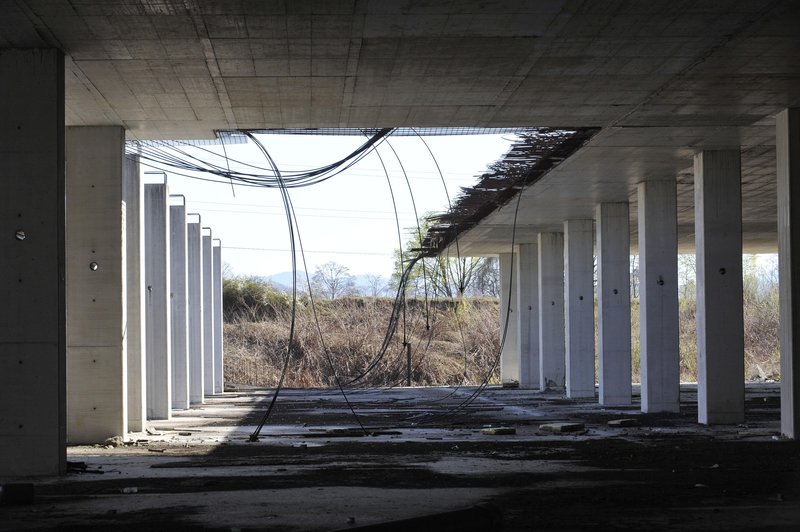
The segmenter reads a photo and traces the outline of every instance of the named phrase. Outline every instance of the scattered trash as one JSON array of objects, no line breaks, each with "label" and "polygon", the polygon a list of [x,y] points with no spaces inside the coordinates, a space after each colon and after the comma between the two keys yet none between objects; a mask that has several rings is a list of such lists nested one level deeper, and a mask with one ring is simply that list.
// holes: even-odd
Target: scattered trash
[{"label": "scattered trash", "polygon": [[147,430],[146,428],[146,433],[151,436],[160,436],[164,435],[162,433],[152,429],[148,428]]},{"label": "scattered trash", "polygon": [[115,436],[105,440],[105,445],[109,447],[118,447],[124,445],[124,440],[119,436]]},{"label": "scattered trash", "polygon": [[481,430],[481,433],[485,435],[512,435],[516,434],[516,428],[512,427],[492,427],[490,428],[485,428]]},{"label": "scattered trash", "polygon": [[457,445],[453,445],[450,450],[457,451],[459,450],[459,446]]},{"label": "scattered trash", "polygon": [[106,473],[100,469],[89,469],[87,464],[84,462],[77,462],[67,461],[67,473],[77,473],[100,474]]}]

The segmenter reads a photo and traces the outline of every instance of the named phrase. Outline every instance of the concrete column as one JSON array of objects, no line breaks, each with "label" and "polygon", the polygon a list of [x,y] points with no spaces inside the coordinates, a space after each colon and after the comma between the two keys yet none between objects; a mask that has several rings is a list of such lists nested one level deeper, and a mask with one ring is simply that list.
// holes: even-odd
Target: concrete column
[{"label": "concrete column", "polygon": [[521,244],[518,248],[516,263],[517,267],[515,276],[517,287],[517,293],[518,324],[519,370],[519,387],[525,389],[536,389],[540,388],[539,367],[539,337],[538,332],[539,318],[538,275],[538,244]]},{"label": "concrete column", "polygon": [[222,266],[221,241],[215,238],[212,243],[213,279],[213,301],[214,315],[213,319],[214,323],[214,393],[224,393],[224,371],[223,348],[223,325],[222,292]]},{"label": "concrete column", "polygon": [[66,471],[65,310],[64,197],[64,58],[57,49],[42,50],[0,50],[0,172],[3,188],[0,198],[0,304],[0,478],[22,475],[53,475]]},{"label": "concrete column", "polygon": [[676,183],[674,179],[642,182],[638,186],[638,228],[640,263],[640,364],[641,390],[641,408],[643,412],[679,412],[680,373],[679,368],[678,290],[677,275],[677,234]]},{"label": "concrete column", "polygon": [[630,405],[632,392],[631,379],[631,329],[629,204],[625,203],[602,203],[596,207],[597,277],[599,370],[599,401],[601,405],[616,406]]},{"label": "concrete column", "polygon": [[187,269],[189,334],[188,338],[189,366],[189,383],[190,405],[203,404],[204,363],[203,350],[203,294],[202,271],[202,248],[201,223],[200,216],[196,214],[189,214],[190,220],[187,224]]},{"label": "concrete column", "polygon": [[123,175],[125,132],[121,126],[100,127],[69,127],[66,131],[66,239],[67,261],[67,439],[70,444],[98,443],[115,436],[125,437],[128,431],[127,394],[126,322],[127,318],[126,226]]},{"label": "concrete column", "polygon": [[168,188],[166,184],[146,184],[144,189],[145,201],[145,273],[146,349],[147,419],[170,419],[171,395],[171,321],[170,317],[169,244]]},{"label": "concrete column", "polygon": [[563,390],[565,386],[565,330],[564,307],[564,241],[562,233],[540,233],[538,237],[539,287],[539,332],[540,390],[550,389]]},{"label": "concrete column", "polygon": [[779,286],[780,314],[781,378],[781,432],[789,438],[796,438],[800,430],[800,347],[800,342],[795,342],[795,332],[800,331],[800,230],[794,232],[794,228],[800,228],[800,109],[787,109],[777,115],[776,147],[778,198]]},{"label": "concrete column", "polygon": [[706,151],[695,155],[694,164],[697,310],[698,402],[698,421],[703,424],[720,423],[736,424],[744,422],[744,368],[741,183],[740,152],[736,150]]},{"label": "concrete column", "polygon": [[501,357],[501,381],[504,385],[519,383],[520,379],[519,351],[517,341],[518,321],[515,307],[516,301],[515,293],[517,281],[512,270],[518,254],[514,253],[501,253],[499,257],[500,289],[500,323]]},{"label": "concrete column", "polygon": [[571,398],[595,397],[594,305],[593,220],[569,220],[564,223],[564,239],[565,285],[564,292],[565,326],[566,390],[566,395]]},{"label": "concrete column", "polygon": [[170,248],[171,334],[172,382],[172,409],[189,409],[189,387],[188,316],[187,251],[187,231],[185,197],[173,195],[170,199]]},{"label": "concrete column", "polygon": [[212,233],[210,228],[203,226],[202,243],[202,284],[203,294],[202,298],[203,316],[203,386],[204,396],[214,395],[214,331],[213,282],[212,268],[213,264],[212,255]]},{"label": "concrete column", "polygon": [[145,288],[144,279],[144,235],[141,224],[144,218],[143,188],[140,176],[140,164],[137,156],[130,156],[125,159],[123,171],[123,199],[125,206],[127,305],[126,317],[127,363],[128,431],[141,432],[145,430],[146,414],[145,319],[143,297]]}]

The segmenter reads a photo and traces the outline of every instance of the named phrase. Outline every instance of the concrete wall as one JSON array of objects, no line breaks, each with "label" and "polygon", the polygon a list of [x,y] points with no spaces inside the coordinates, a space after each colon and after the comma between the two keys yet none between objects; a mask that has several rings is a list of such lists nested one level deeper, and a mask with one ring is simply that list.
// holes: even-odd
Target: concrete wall
[{"label": "concrete wall", "polygon": [[212,253],[212,237],[210,228],[204,228],[202,238],[202,284],[203,330],[203,391],[206,396],[214,394],[214,328],[213,283],[212,268],[213,264]]},{"label": "concrete wall", "polygon": [[65,371],[64,140],[64,60],[61,51],[49,50],[0,50],[0,173],[3,183],[0,205],[0,308],[0,477],[16,475],[52,475],[66,470]]},{"label": "concrete wall", "polygon": [[213,265],[213,286],[214,324],[214,393],[224,393],[224,370],[223,347],[223,325],[222,302],[222,262],[221,243],[218,239],[213,242],[213,251],[212,255]]},{"label": "concrete wall", "polygon": [[145,289],[144,278],[144,233],[141,227],[144,219],[143,185],[141,181],[139,160],[135,155],[125,158],[123,185],[123,200],[125,204],[126,235],[127,291],[127,322],[126,326],[127,354],[128,431],[141,432],[145,430],[146,416],[146,407],[145,318],[143,299]]},{"label": "concrete wall", "polygon": [[189,388],[191,404],[202,404],[204,395],[203,319],[202,249],[201,221],[198,215],[191,213],[189,222],[187,226],[187,274],[188,296],[189,338],[188,348],[190,365]]},{"label": "concrete wall", "polygon": [[518,302],[517,293],[517,281],[514,277],[514,264],[518,261],[517,253],[501,253],[499,257],[500,291],[500,330],[501,352],[501,383],[520,383],[520,354],[518,346],[518,314],[515,309]]},{"label": "concrete wall", "polygon": [[67,440],[71,444],[98,443],[114,436],[125,436],[127,432],[127,393],[126,318],[127,308],[125,207],[123,203],[123,167],[125,134],[122,126],[102,127],[69,127],[66,131],[66,159],[67,343]]},{"label": "concrete wall", "polygon": [[189,409],[189,394],[188,309],[187,256],[187,239],[186,208],[182,196],[172,196],[171,199],[180,199],[182,204],[170,205],[170,268],[171,340],[172,378],[172,409]]},{"label": "concrete wall", "polygon": [[148,419],[169,419],[171,408],[171,343],[169,264],[168,242],[169,228],[168,205],[167,201],[168,189],[166,184],[146,184],[144,192],[145,202],[145,278],[146,290],[145,294],[146,328],[146,357],[147,409]]},{"label": "concrete wall", "polygon": [[538,238],[539,270],[539,331],[540,353],[540,389],[565,389],[565,328],[564,305],[564,239],[562,233],[540,233]]},{"label": "concrete wall", "polygon": [[537,244],[521,244],[518,248],[516,283],[517,284],[518,332],[520,388],[531,389],[536,389],[540,388],[539,369],[539,308],[538,285],[538,249]]}]

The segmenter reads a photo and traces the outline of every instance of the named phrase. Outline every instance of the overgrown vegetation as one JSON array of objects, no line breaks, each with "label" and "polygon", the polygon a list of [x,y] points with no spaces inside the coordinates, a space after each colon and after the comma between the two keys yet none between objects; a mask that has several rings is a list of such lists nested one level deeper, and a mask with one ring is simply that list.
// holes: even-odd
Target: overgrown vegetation
[{"label": "overgrown vegetation", "polygon": [[[493,368],[499,349],[499,304],[496,298],[410,299],[396,334],[382,358],[376,362],[382,344],[393,302],[390,298],[323,293],[329,297],[316,296],[316,318],[307,293],[301,292],[298,300],[294,346],[285,384],[292,387],[335,386],[334,372],[345,384],[374,364],[375,368],[355,385],[390,386],[405,383],[407,369],[404,338],[412,345],[412,382],[416,385],[480,384],[487,377],[491,383],[499,383],[499,368]],[[291,305],[290,296],[266,282],[251,278],[235,277],[224,281],[225,349],[226,378],[231,382],[272,387],[277,383],[287,350]],[[745,379],[750,380],[780,379],[778,336],[778,285],[775,264],[759,264],[753,256],[744,260],[744,309]],[[684,382],[697,379],[696,309],[693,261],[685,256],[681,257],[679,303],[681,378]],[[632,377],[636,383],[639,379],[639,300],[634,277],[631,317]]]},{"label": "overgrown vegetation", "polygon": [[[405,384],[407,371],[404,337],[412,346],[412,384],[417,385],[443,385],[478,384],[487,378],[494,383],[498,382],[498,369],[490,372],[498,352],[498,302],[490,299],[456,302],[441,300],[408,300],[405,316],[385,353],[378,359],[393,301],[388,298],[350,296],[315,300],[316,316],[306,293],[298,299],[294,342],[285,383],[289,387],[336,386],[335,375],[346,385],[374,364],[375,368],[353,384],[357,386],[389,386]],[[258,314],[248,306],[240,311],[225,312],[234,319],[225,322],[225,378],[234,383],[273,387],[277,384],[287,351],[291,315],[289,304],[267,305],[271,316],[265,319],[254,319]],[[255,299],[285,302],[286,295],[264,284],[257,292],[259,297],[240,297],[248,301]],[[244,288],[253,287],[249,282],[235,285]]]}]

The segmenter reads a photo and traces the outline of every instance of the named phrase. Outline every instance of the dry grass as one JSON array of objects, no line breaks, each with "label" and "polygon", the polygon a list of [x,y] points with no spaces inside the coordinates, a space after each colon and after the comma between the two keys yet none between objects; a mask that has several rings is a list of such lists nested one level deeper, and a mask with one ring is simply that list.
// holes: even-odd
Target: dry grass
[{"label": "dry grass", "polygon": [[[495,362],[499,348],[499,306],[496,300],[464,300],[457,305],[450,301],[438,300],[430,303],[427,320],[424,301],[409,301],[404,328],[402,321],[384,357],[375,360],[383,340],[392,303],[390,299],[365,297],[318,301],[319,334],[311,307],[306,303],[298,308],[294,346],[284,385],[294,387],[322,387],[335,386],[334,370],[344,384],[374,365],[374,369],[358,382],[367,386],[391,386],[405,383],[407,367],[403,344],[404,330],[412,347],[412,384],[417,385],[481,384]],[[239,319],[225,325],[225,379],[237,383],[271,387],[277,385],[287,348],[290,322],[287,309],[281,309],[273,319],[256,322]],[[745,331],[745,380],[780,379],[777,290],[769,290],[762,294],[746,291],[744,311]],[[682,299],[679,308],[681,381],[697,381],[697,361],[695,300]],[[632,330],[632,380],[639,383],[639,301],[633,299],[631,312]],[[499,383],[499,371],[496,367],[489,377],[490,382]]]},{"label": "dry grass", "polygon": [[[405,383],[407,368],[405,350],[403,344],[404,333],[412,347],[412,384],[419,385],[479,384],[486,377],[498,354],[498,302],[490,300],[474,300],[456,305],[448,301],[430,302],[427,313],[423,301],[411,301],[394,337],[384,355],[378,359],[393,301],[382,298],[345,298],[318,301],[316,307],[319,330],[312,309],[307,303],[298,308],[293,349],[284,384],[291,387],[335,386],[335,374],[345,384],[374,366],[358,383],[371,386],[391,386]],[[241,320],[225,324],[225,364],[226,380],[237,383],[271,387],[277,384],[287,351],[290,321],[288,312],[283,311],[273,319],[256,322]],[[497,369],[489,376],[490,382],[499,382]]]}]

